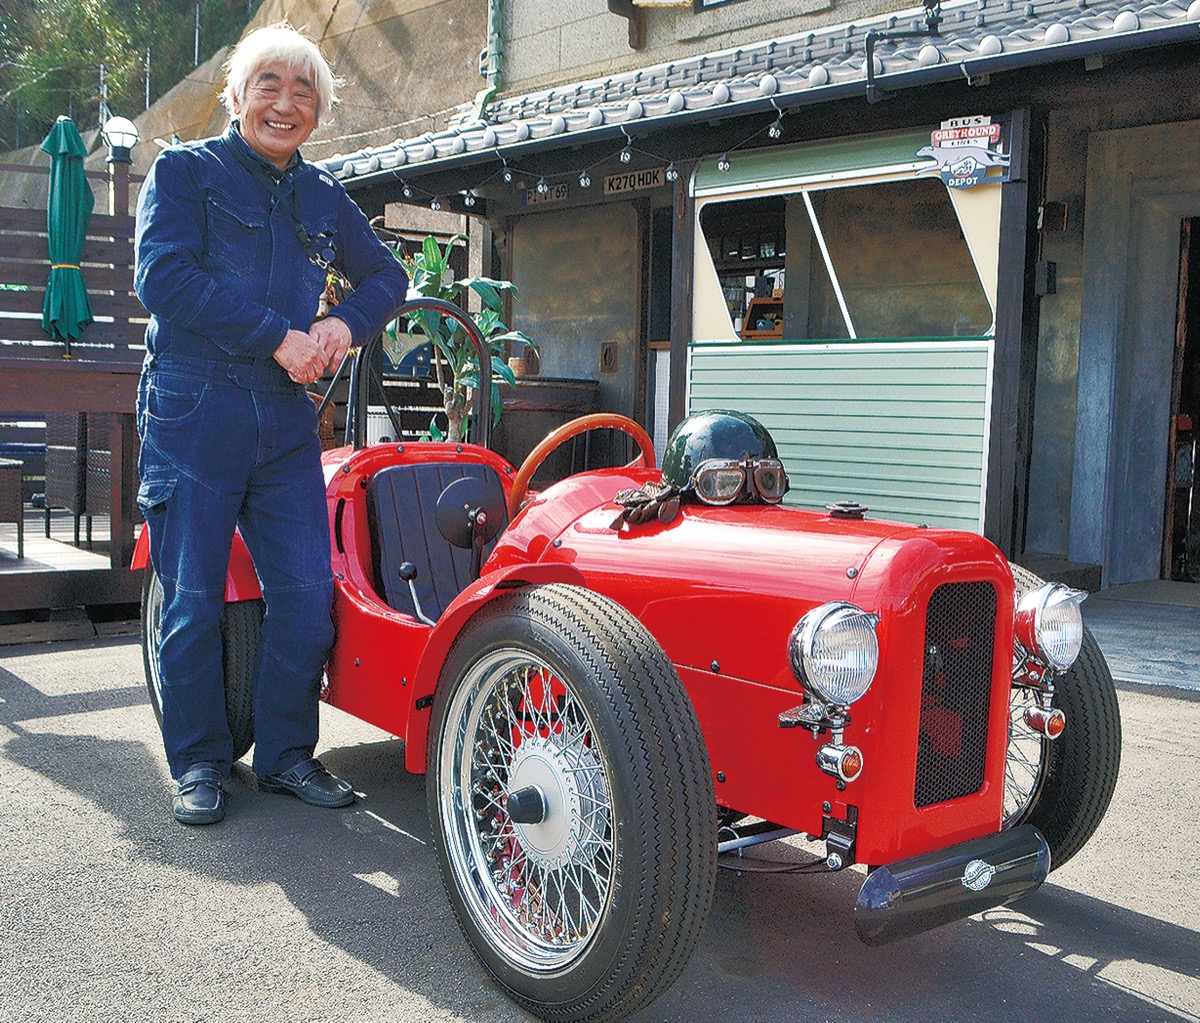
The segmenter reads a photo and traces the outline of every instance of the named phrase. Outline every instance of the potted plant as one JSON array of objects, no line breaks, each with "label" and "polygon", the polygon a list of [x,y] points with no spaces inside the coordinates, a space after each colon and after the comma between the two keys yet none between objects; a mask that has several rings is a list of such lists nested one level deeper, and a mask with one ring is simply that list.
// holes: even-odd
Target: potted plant
[{"label": "potted plant", "polygon": [[[502,320],[503,292],[510,292],[515,300],[518,292],[512,282],[483,277],[469,277],[455,281],[449,260],[454,244],[466,236],[454,235],[441,247],[435,237],[427,237],[420,249],[408,256],[396,251],[409,276],[409,297],[425,296],[457,303],[467,290],[477,295],[482,305],[476,323],[490,350],[492,363],[492,407],[497,421],[503,408],[499,390],[500,380],[514,385],[515,376],[507,361],[508,344],[518,342],[536,351],[535,343],[522,332],[508,329]],[[419,330],[432,345],[437,384],[442,394],[448,429],[444,434],[435,416],[430,423],[431,438],[457,443],[464,439],[467,416],[479,377],[474,345],[461,327],[435,312],[418,312],[410,321],[408,333],[402,330],[399,321],[394,321],[385,329],[384,346],[389,353],[403,350]]]}]

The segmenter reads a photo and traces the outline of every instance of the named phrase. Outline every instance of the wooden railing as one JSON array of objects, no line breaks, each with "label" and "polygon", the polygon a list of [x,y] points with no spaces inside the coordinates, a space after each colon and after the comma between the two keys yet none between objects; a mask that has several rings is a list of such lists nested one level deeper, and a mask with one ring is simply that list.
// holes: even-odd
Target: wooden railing
[{"label": "wooden railing", "polygon": [[[111,416],[109,464],[111,492],[107,503],[111,514],[110,570],[8,573],[0,590],[0,611],[136,601],[140,582],[129,569],[136,515],[136,439],[134,417],[137,381],[144,352],[145,312],[133,292],[133,218],[129,214],[129,164],[112,163],[109,173],[89,171],[87,177],[107,181],[109,212],[93,212],[80,265],[95,321],[69,347],[41,329],[41,313],[50,269],[46,209],[0,208],[0,375],[0,414],[43,415],[60,411]],[[0,165],[0,173],[48,174],[48,167]]]}]

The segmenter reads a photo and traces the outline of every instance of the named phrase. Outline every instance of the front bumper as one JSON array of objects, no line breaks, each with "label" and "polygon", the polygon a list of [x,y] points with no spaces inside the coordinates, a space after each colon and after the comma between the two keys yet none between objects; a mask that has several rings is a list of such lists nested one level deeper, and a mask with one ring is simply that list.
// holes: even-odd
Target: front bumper
[{"label": "front bumper", "polygon": [[1034,891],[1045,881],[1050,868],[1050,851],[1045,839],[1035,827],[1028,825],[881,867],[870,874],[860,891],[855,910],[855,928],[860,939],[868,945],[882,945],[1018,899]]}]

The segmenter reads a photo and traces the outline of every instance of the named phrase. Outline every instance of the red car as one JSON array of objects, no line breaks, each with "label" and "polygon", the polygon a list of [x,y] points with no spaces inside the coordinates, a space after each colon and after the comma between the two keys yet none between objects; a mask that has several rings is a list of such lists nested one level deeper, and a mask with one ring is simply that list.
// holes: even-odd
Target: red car
[{"label": "red car", "polygon": [[[406,767],[427,776],[428,808],[441,874],[464,933],[486,968],[517,1002],[549,1020],[614,1020],[649,1003],[678,978],[700,938],[721,863],[770,869],[772,861],[741,859],[746,848],[799,833],[818,845],[819,855],[778,865],[789,872],[868,868],[856,908],[857,933],[868,943],[883,943],[1021,897],[1085,844],[1108,807],[1120,760],[1120,725],[1112,677],[1079,615],[1081,594],[1011,567],[995,546],[975,534],[875,521],[850,502],[819,513],[781,505],[788,479],[765,429],[735,412],[691,416],[673,435],[660,473],[646,432],[622,416],[587,416],[554,432],[518,470],[487,448],[490,387],[484,358],[474,420],[479,444],[364,444],[371,344],[360,354],[352,381],[350,445],[325,454],[338,635],[327,666],[326,701],[405,740]],[[263,602],[245,547],[234,540],[224,625],[227,704],[238,757],[252,743],[250,684]],[[528,484],[549,449],[585,429],[625,430],[641,447],[640,465],[583,472],[532,495]],[[142,542],[134,566],[145,567],[143,634],[150,698],[159,707],[156,659],[159,589]],[[484,351],[470,319],[450,305],[417,301],[461,323]]]}]

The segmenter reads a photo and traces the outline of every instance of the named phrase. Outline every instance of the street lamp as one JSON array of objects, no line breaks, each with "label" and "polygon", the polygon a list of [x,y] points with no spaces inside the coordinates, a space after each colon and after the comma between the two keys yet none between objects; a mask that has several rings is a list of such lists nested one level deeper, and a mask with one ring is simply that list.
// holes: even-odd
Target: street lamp
[{"label": "street lamp", "polygon": [[131,150],[139,141],[139,136],[135,125],[129,119],[114,115],[106,120],[101,133],[104,140],[110,149],[109,162],[113,162],[132,163]]}]

